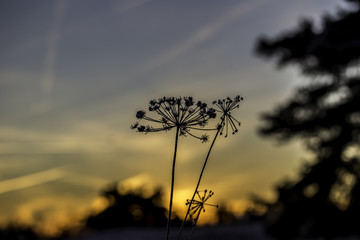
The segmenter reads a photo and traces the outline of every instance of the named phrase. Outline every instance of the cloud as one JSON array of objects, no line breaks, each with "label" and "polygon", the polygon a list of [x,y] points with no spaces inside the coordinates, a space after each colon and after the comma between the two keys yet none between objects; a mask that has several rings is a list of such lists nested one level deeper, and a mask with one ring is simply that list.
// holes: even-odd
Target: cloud
[{"label": "cloud", "polygon": [[207,40],[212,37],[226,25],[240,17],[249,13],[255,9],[260,5],[269,1],[267,0],[257,0],[255,1],[242,1],[238,4],[233,7],[226,13],[220,16],[213,21],[199,29],[191,35],[185,39],[162,54],[155,57],[142,67],[142,71],[146,72],[159,67],[194,49],[194,48]]},{"label": "cloud", "polygon": [[38,111],[42,111],[46,110],[50,107],[50,103],[48,97],[52,94],[55,78],[55,70],[57,54],[59,34],[63,18],[64,18],[66,6],[66,1],[64,0],[62,1],[57,1],[53,22],[52,28],[48,35],[46,55],[44,61],[44,68],[42,80],[41,84],[41,88],[45,98],[45,100],[38,105]]},{"label": "cloud", "polygon": [[132,9],[140,6],[152,0],[124,0],[126,1],[122,1],[114,7],[113,8],[116,13],[123,13]]},{"label": "cloud", "polygon": [[26,175],[19,177],[6,180],[0,181],[0,194],[6,193],[7,192],[14,191],[42,184],[60,179],[66,176],[67,174],[63,169],[63,167],[56,167],[43,171]]},{"label": "cloud", "polygon": [[133,131],[123,132],[118,131],[105,125],[100,123],[82,121],[72,129],[49,132],[44,132],[26,129],[19,127],[15,128],[11,127],[0,127],[0,155],[13,154],[17,154],[64,153],[114,153],[123,150],[137,152],[140,148],[144,152],[150,152],[157,148],[168,145],[168,137],[163,134],[158,134],[145,137]]},{"label": "cloud", "polygon": [[83,174],[75,173],[77,174],[72,174],[67,177],[62,179],[62,182],[70,183],[71,184],[80,186],[88,188],[92,188],[99,189],[105,186],[109,183],[109,180],[107,179],[101,178]]},{"label": "cloud", "polygon": [[59,195],[47,195],[42,197],[30,198],[25,202],[17,206],[12,215],[12,219],[16,220],[17,222],[32,226],[43,234],[51,236],[60,234],[63,229],[80,223],[89,210],[89,205],[91,201],[85,199]]}]

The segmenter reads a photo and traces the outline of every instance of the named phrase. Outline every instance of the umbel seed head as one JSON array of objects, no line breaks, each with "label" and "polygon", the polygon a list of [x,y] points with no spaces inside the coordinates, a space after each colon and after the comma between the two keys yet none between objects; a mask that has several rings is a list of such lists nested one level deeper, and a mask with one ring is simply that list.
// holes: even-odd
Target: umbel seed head
[{"label": "umbel seed head", "polygon": [[220,131],[220,135],[223,135],[224,130],[225,132],[225,137],[227,137],[228,136],[229,128],[233,135],[234,134],[238,132],[238,128],[241,124],[237,119],[232,116],[232,111],[238,108],[239,108],[239,104],[242,100],[243,102],[243,97],[240,97],[239,95],[232,99],[228,97],[225,99],[220,99],[216,101],[213,101],[213,106],[214,104],[216,108],[215,111],[217,112],[221,115],[220,120],[221,118],[221,122],[217,127],[218,131]]},{"label": "umbel seed head", "polygon": [[[212,108],[208,108],[206,103],[199,101],[195,104],[193,97],[163,97],[156,100],[151,100],[149,103],[148,109],[151,115],[142,110],[137,111],[136,117],[139,121],[132,125],[131,128],[140,132],[148,133],[153,132],[167,131],[178,127],[180,135],[185,136],[189,135],[198,139],[204,142],[208,142],[209,136],[205,134],[201,136],[194,135],[191,131],[196,130],[208,130],[203,128],[208,124],[209,119],[212,119],[216,117],[216,110]],[[140,121],[146,121],[155,125],[140,125]]]}]

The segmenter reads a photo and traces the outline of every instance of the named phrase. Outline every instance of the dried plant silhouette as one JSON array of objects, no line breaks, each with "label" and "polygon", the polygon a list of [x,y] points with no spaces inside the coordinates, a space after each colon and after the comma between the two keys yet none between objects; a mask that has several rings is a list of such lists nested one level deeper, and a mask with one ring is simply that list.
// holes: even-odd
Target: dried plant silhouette
[{"label": "dried plant silhouette", "polygon": [[178,234],[177,239],[180,239],[181,234],[188,217],[191,211],[192,203],[198,191],[204,171],[208,161],[211,152],[216,141],[218,136],[225,134],[224,136],[227,137],[230,129],[234,135],[237,131],[238,133],[238,128],[241,123],[232,116],[232,111],[239,108],[239,102],[243,101],[243,97],[237,96],[234,99],[228,98],[212,102],[215,106],[215,112],[220,114],[220,121],[215,129],[217,130],[213,140],[206,156],[202,169],[192,197],[189,204],[183,221]]},{"label": "dried plant silhouette", "polygon": [[217,117],[216,116],[215,110],[207,107],[207,104],[199,101],[195,104],[195,103],[192,97],[177,97],[179,98],[171,97],[164,97],[157,100],[150,100],[148,109],[154,116],[147,115],[145,111],[141,110],[136,113],[136,116],[139,121],[146,121],[155,124],[155,126],[147,125],[141,125],[138,121],[130,127],[136,130],[139,132],[148,133],[164,131],[168,131],[175,128],[176,129],[175,140],[174,153],[172,162],[170,200],[168,212],[168,216],[165,240],[169,239],[169,232],[172,209],[175,173],[176,159],[179,136],[186,136],[188,135],[198,139],[204,142],[208,141],[208,134],[203,134],[202,136],[198,136],[191,132],[193,130],[204,130],[204,126],[208,124],[209,119]]},{"label": "dried plant silhouette", "polygon": [[[164,97],[157,100],[150,100],[148,110],[154,114],[149,115],[143,110],[137,111],[136,116],[139,121],[132,125],[131,128],[143,133],[148,133],[164,131],[168,131],[172,129],[176,129],[174,151],[171,175],[171,180],[170,199],[165,239],[169,239],[169,233],[171,216],[173,199],[176,159],[178,144],[178,140],[180,136],[191,136],[205,142],[209,141],[209,134],[204,134],[200,136],[192,132],[200,130],[217,131],[208,151],[197,183],[192,198],[187,202],[188,208],[177,237],[178,240],[181,235],[184,225],[188,217],[193,217],[192,210],[199,209],[199,201],[194,200],[195,196],[200,194],[198,190],[211,152],[216,141],[219,135],[223,135],[227,137],[229,133],[235,134],[238,130],[240,123],[237,119],[233,117],[232,112],[239,107],[239,103],[244,99],[238,95],[234,99],[229,98],[217,100],[213,102],[214,108],[208,108],[207,104],[199,101],[196,105],[192,97],[177,98],[171,97]],[[220,115],[220,120],[216,127],[208,129],[203,128],[208,124],[210,119],[214,119],[218,115]],[[211,190],[209,193],[205,192],[204,195],[200,200],[206,200],[214,194]],[[154,126],[150,125],[140,124],[140,121],[146,121],[155,124]],[[198,218],[197,216],[195,223],[196,226]]]},{"label": "dried plant silhouette", "polygon": [[[211,189],[209,192],[206,188],[204,191],[196,191],[196,195],[197,195],[199,200],[193,199],[191,200],[187,199],[186,205],[189,205],[190,210],[189,213],[191,221],[193,225],[192,229],[190,233],[189,240],[191,239],[196,227],[197,222],[198,222],[201,212],[205,212],[205,206],[212,206],[218,208],[218,205],[217,205],[206,203],[208,199],[212,197],[214,193]],[[201,197],[200,193],[204,193]]]},{"label": "dried plant silhouette", "polygon": [[264,57],[273,57],[281,67],[290,64],[298,65],[305,75],[312,77],[311,83],[298,88],[293,97],[270,113],[266,113],[261,116],[265,123],[260,130],[261,135],[274,137],[281,141],[287,141],[297,138],[303,140],[308,148],[315,156],[311,163],[306,165],[298,181],[287,181],[278,187],[278,199],[273,203],[269,203],[267,214],[276,220],[269,224],[269,230],[275,236],[282,239],[289,239],[297,237],[329,237],[360,234],[358,225],[360,213],[360,160],[359,156],[360,122],[360,73],[359,69],[360,53],[360,0],[347,0],[349,5],[347,9],[339,10],[336,14],[323,16],[321,27],[315,27],[313,22],[309,20],[304,20],[297,29],[288,32],[273,39],[263,37],[258,40],[256,47],[256,53]]}]

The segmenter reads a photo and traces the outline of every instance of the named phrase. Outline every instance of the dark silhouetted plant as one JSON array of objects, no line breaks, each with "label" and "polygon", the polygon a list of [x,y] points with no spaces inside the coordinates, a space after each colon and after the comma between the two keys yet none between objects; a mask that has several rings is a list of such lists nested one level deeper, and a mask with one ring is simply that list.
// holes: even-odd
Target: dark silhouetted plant
[{"label": "dark silhouetted plant", "polygon": [[[196,195],[198,196],[199,200],[194,199],[190,200],[188,198],[185,205],[189,205],[190,209],[189,213],[191,221],[193,225],[193,227],[190,234],[189,239],[191,239],[197,223],[200,216],[201,212],[205,212],[205,205],[210,206],[212,206],[218,208],[218,205],[210,204],[206,203],[207,200],[213,196],[214,192],[211,190],[208,192],[206,188],[204,191],[196,191]],[[201,197],[200,192],[204,192],[203,193]]]},{"label": "dark silhouetted plant", "polygon": [[[198,136],[191,132],[191,130],[205,130],[204,126],[208,124],[209,119],[216,117],[216,110],[207,107],[207,104],[199,101],[195,103],[192,97],[164,97],[157,100],[150,100],[148,109],[152,116],[149,116],[145,111],[141,110],[136,113],[136,116],[139,121],[131,126],[131,129],[137,130],[139,132],[147,133],[164,131],[168,131],[172,129],[176,129],[174,153],[173,157],[170,199],[166,232],[166,240],[169,239],[169,230],[171,217],[173,197],[175,173],[176,153],[177,155],[178,140],[179,136],[191,136],[204,142],[208,141],[209,136],[205,134]],[[147,125],[140,125],[140,121],[147,121],[155,124],[155,126]]]},{"label": "dark silhouetted plant", "polygon": [[186,221],[188,217],[191,212],[192,204],[196,195],[206,166],[211,152],[216,141],[218,136],[225,133],[225,137],[227,137],[230,129],[234,135],[237,131],[238,133],[238,128],[241,123],[232,116],[232,111],[239,108],[239,103],[244,99],[238,95],[233,99],[227,97],[226,99],[222,99],[212,102],[216,107],[215,112],[220,114],[220,122],[217,126],[217,131],[206,156],[199,178],[192,197],[188,204],[188,208],[181,226],[178,234],[177,239],[180,239],[181,234]]}]

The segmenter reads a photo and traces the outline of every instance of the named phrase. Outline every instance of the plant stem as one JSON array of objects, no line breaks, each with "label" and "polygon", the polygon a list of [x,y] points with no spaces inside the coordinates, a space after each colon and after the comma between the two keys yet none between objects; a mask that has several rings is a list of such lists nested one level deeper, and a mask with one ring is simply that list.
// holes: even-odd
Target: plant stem
[{"label": "plant stem", "polygon": [[199,209],[199,211],[197,217],[195,219],[194,225],[191,231],[189,238],[189,240],[191,240],[193,234],[195,230],[197,222],[199,218],[201,212],[203,208]]},{"label": "plant stem", "polygon": [[173,195],[175,176],[175,167],[177,150],[179,133],[179,127],[177,127],[175,141],[174,154],[172,168],[172,176],[171,183],[170,200],[168,214],[167,224],[166,231],[166,235],[165,239],[168,240],[169,238],[169,232],[171,217],[172,209]]},{"label": "plant stem", "polygon": [[[218,128],[218,129],[210,147],[203,165],[198,181],[194,192],[191,200],[188,207],[186,214],[182,223],[178,234],[177,239],[178,240],[180,239],[181,233],[184,227],[184,225],[188,216],[190,212],[191,205],[195,197],[196,193],[198,190],[202,177],[203,174],[208,160],[213,147],[216,140],[220,132],[221,128]],[[223,124],[224,120],[222,120],[221,125]]]}]

